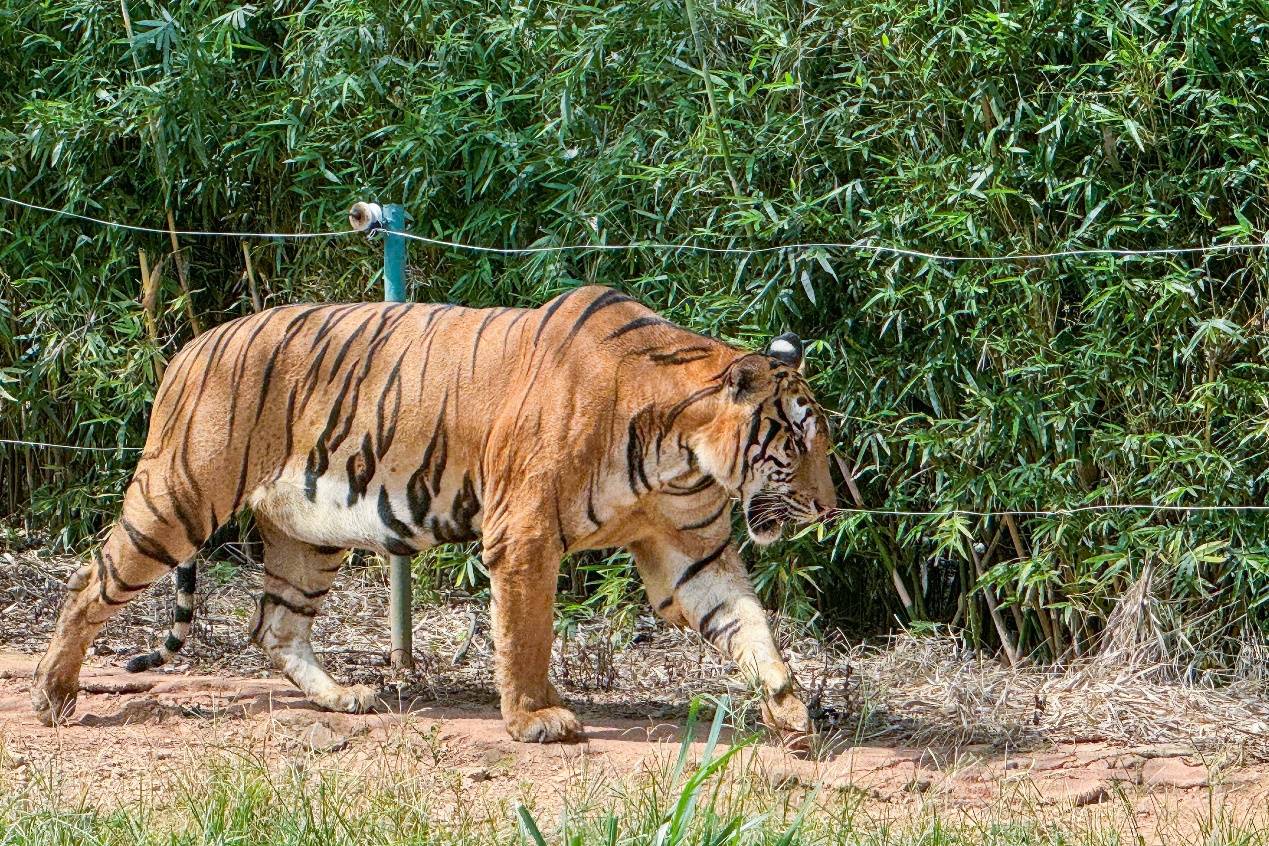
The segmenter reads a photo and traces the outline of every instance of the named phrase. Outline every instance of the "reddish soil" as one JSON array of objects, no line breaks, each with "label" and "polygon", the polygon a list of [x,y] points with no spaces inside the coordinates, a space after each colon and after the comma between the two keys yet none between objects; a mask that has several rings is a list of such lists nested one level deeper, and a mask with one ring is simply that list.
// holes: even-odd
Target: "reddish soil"
[{"label": "reddish soil", "polygon": [[[61,792],[128,798],[189,767],[232,754],[247,754],[270,765],[303,759],[307,766],[359,773],[392,771],[394,779],[408,775],[453,785],[452,802],[473,806],[485,801],[531,801],[538,807],[557,808],[584,777],[618,782],[661,767],[677,752],[682,725],[614,715],[602,708],[581,711],[588,731],[585,744],[536,746],[515,743],[505,734],[492,701],[475,694],[466,701],[407,701],[378,713],[355,716],[318,712],[284,680],[167,673],[126,674],[118,668],[98,665],[85,668],[77,713],[69,725],[57,729],[41,726],[31,714],[28,698],[33,656],[0,652],[0,730],[7,765],[19,782],[53,772]],[[742,765],[777,793],[820,785],[831,795],[849,796],[886,820],[912,819],[933,808],[943,814],[1051,816],[1065,824],[1110,824],[1151,841],[1160,830],[1199,830],[1230,816],[1245,824],[1253,809],[1264,809],[1269,799],[1269,764],[1244,765],[1177,746],[1130,746],[1093,742],[1051,745],[1025,753],[1001,753],[983,745],[948,749],[846,744],[808,756],[761,744]]]},{"label": "reddish soil", "polygon": [[[287,682],[269,677],[265,655],[247,642],[244,621],[260,585],[257,566],[203,574],[193,639],[174,666],[133,676],[121,669],[128,656],[152,647],[170,621],[171,593],[164,587],[143,594],[108,625],[90,651],[76,716],[57,730],[39,725],[29,707],[29,682],[37,656],[48,641],[65,580],[78,563],[70,557],[0,553],[0,796],[25,784],[98,803],[124,802],[220,764],[294,768],[419,784],[435,814],[506,816],[513,802],[523,802],[547,815],[564,805],[603,810],[624,785],[661,775],[678,753],[689,699],[698,693],[747,695],[733,668],[693,633],[670,630],[644,612],[625,628],[601,618],[571,626],[557,643],[553,678],[588,727],[585,744],[534,747],[511,741],[499,721],[490,671],[493,659],[484,604],[470,599],[451,600],[416,612],[416,671],[403,673],[386,666],[386,590],[380,568],[349,568],[318,621],[314,645],[337,679],[403,691],[398,706],[361,717],[318,712]],[[1013,820],[1064,827],[1110,826],[1135,842],[1212,840],[1223,829],[1259,824],[1269,811],[1269,694],[1261,687],[1215,690],[1159,682],[1113,669],[1011,670],[960,650],[951,638],[899,638],[875,648],[822,641],[781,627],[780,636],[794,670],[828,731],[812,754],[789,752],[770,742],[741,754],[730,772],[752,778],[767,803],[797,801],[815,785],[821,802],[846,804],[883,824],[963,818],[971,825]]]}]

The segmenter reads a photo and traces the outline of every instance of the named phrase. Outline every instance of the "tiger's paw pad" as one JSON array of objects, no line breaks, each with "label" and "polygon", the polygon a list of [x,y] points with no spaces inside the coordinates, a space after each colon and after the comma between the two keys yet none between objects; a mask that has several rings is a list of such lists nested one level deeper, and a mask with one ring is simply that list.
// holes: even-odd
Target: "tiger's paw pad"
[{"label": "tiger's paw pad", "polygon": [[376,688],[366,685],[355,685],[346,687],[341,687],[323,695],[313,697],[313,702],[323,709],[336,712],[357,714],[372,712],[382,701]]},{"label": "tiger's paw pad", "polygon": [[534,711],[525,712],[508,717],[505,721],[508,732],[516,740],[529,743],[579,742],[585,739],[581,723],[571,711],[564,707],[553,706]]}]

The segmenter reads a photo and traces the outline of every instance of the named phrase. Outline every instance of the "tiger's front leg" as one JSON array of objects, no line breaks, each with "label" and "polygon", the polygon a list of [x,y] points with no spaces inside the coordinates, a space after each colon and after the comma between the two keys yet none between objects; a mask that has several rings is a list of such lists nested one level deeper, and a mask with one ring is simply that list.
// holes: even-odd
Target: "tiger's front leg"
[{"label": "tiger's front leg", "polygon": [[754,592],[747,572],[729,536],[711,541],[687,535],[672,542],[644,542],[630,546],[651,602],[658,613],[673,625],[690,625],[717,649],[735,661],[743,673],[760,684],[765,696],[762,706],[764,721],[773,730],[804,735],[813,730],[806,705],[794,694],[792,676],[775,643],[764,610]]},{"label": "tiger's front leg", "polygon": [[491,623],[495,649],[495,676],[500,695],[502,717],[509,733],[516,741],[542,743],[579,740],[584,736],[580,721],[564,704],[547,677],[552,648],[554,600],[562,551],[556,539],[535,537],[530,529],[516,536],[511,529],[497,528],[487,533],[483,558],[491,580]]}]

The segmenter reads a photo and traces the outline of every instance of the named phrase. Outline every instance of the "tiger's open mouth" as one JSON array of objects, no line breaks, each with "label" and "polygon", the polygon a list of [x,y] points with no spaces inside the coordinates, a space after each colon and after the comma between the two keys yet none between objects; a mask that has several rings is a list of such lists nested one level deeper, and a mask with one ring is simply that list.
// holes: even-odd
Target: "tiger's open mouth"
[{"label": "tiger's open mouth", "polygon": [[745,515],[748,532],[753,540],[760,545],[771,544],[783,535],[786,528],[811,523],[825,516],[824,512],[816,507],[806,505],[793,498],[787,498],[775,493],[760,491],[753,495],[745,506]]},{"label": "tiger's open mouth", "polygon": [[752,539],[759,544],[769,544],[780,538],[786,526],[792,522],[792,516],[787,506],[781,501],[770,496],[755,495],[747,505],[745,513],[747,528]]}]

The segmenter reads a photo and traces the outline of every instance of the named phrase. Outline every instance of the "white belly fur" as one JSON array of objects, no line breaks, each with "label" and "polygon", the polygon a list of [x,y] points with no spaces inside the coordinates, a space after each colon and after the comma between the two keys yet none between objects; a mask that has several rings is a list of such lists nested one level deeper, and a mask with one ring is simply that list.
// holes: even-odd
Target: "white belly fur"
[{"label": "white belly fur", "polygon": [[[317,479],[315,501],[309,501],[305,494],[303,473],[288,470],[274,482],[256,489],[248,499],[253,510],[264,515],[279,528],[298,540],[315,545],[364,548],[385,552],[383,542],[391,533],[380,517],[378,506],[380,484],[372,482],[366,495],[349,507],[347,500],[349,488],[345,480],[327,475]],[[429,531],[413,526],[416,535],[402,539],[421,550],[434,545],[435,540]],[[404,522],[409,523],[409,510],[404,493],[399,493],[391,498],[394,514]],[[454,491],[444,490],[433,501],[438,504],[452,502]],[[474,522],[478,529],[479,519]]]}]

